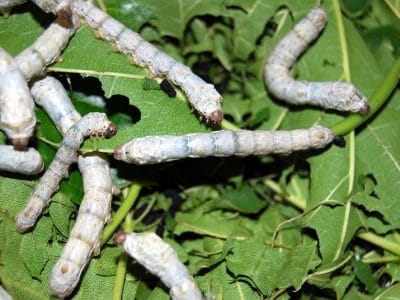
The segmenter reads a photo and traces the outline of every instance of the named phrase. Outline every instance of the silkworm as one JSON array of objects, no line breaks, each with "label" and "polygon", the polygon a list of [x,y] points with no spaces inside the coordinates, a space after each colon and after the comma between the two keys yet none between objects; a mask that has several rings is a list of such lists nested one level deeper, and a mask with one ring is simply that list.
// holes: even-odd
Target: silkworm
[{"label": "silkworm", "polygon": [[122,245],[124,250],[139,263],[145,267],[149,271],[160,278],[163,283],[169,288],[172,299],[177,300],[193,300],[202,299],[202,295],[193,278],[189,273],[187,269],[179,259],[175,250],[154,233],[130,233],[120,232],[115,235],[114,241],[118,244]]},{"label": "silkworm", "polygon": [[240,130],[234,131],[224,130],[207,133],[195,133],[177,136],[173,135],[151,136],[139,138],[133,140],[115,149],[114,154],[115,159],[139,165],[146,164],[153,164],[187,158],[195,158],[213,156],[219,157],[234,156],[264,155],[271,154],[287,154],[294,151],[323,148],[332,142],[334,137],[332,131],[328,128],[320,126],[316,126],[309,129],[300,129],[289,131],[254,131]]},{"label": "silkworm", "polygon": [[63,298],[71,294],[78,283],[82,272],[88,263],[92,254],[97,255],[100,253],[100,243],[103,227],[110,219],[112,192],[113,186],[109,166],[107,160],[97,155],[93,156],[79,156],[78,160],[79,168],[82,174],[85,195],[81,203],[76,223],[71,231],[68,241],[64,248],[58,261],[53,268],[51,276],[51,289],[53,294]]},{"label": "silkworm", "polygon": [[193,73],[188,67],[174,60],[173,58],[159,50],[151,44],[143,39],[138,33],[132,31],[96,7],[89,1],[84,1],[78,0],[73,2],[72,9],[76,14],[85,19],[88,25],[97,31],[98,35],[104,39],[115,44],[116,48],[121,52],[131,57],[134,63],[139,65],[148,67],[153,74],[157,76],[165,76],[175,84],[181,87],[186,94],[191,105],[204,117],[214,123],[220,123],[223,117],[221,106],[221,97],[213,85],[205,82],[198,76]]},{"label": "silkworm", "polygon": [[27,1],[28,0],[1,0],[0,3],[0,13],[1,13],[6,17],[10,16],[9,15],[9,13],[12,7],[15,6],[19,5]]},{"label": "silkworm", "polygon": [[36,4],[40,9],[47,13],[52,13],[56,15],[60,16],[64,18],[69,18],[73,15],[70,8],[70,4],[72,0],[32,0],[32,2]]},{"label": "silkworm", "polygon": [[44,166],[42,159],[39,153],[33,148],[29,148],[25,151],[19,151],[15,150],[13,146],[7,145],[0,145],[0,170],[12,172],[27,175],[32,175],[40,173],[43,170]]},{"label": "silkworm", "polygon": [[28,81],[43,74],[47,66],[55,62],[59,58],[61,53],[68,43],[70,38],[74,34],[79,23],[76,17],[74,17],[74,26],[67,28],[63,26],[57,21],[53,22],[32,45],[19,54],[15,59],[15,60],[26,79]]},{"label": "silkworm", "polygon": [[348,111],[365,114],[369,111],[369,105],[366,98],[352,83],[344,82],[310,82],[295,80],[289,75],[289,70],[312,41],[316,39],[319,34],[325,26],[327,21],[327,13],[321,8],[314,9],[291,30],[278,44],[268,59],[264,69],[265,82],[270,92],[278,98],[292,104],[308,104],[341,111]]},{"label": "silkworm", "polygon": [[27,231],[32,227],[43,210],[50,202],[52,194],[58,189],[61,179],[68,176],[68,170],[70,165],[77,160],[77,151],[85,138],[91,136],[103,136],[107,138],[112,137],[116,132],[116,126],[109,121],[104,113],[89,113],[68,130],[52,162],[45,173],[41,178],[34,192],[27,205],[18,216],[16,222],[17,230],[22,233]]},{"label": "silkworm", "polygon": [[24,77],[12,56],[5,51],[4,49],[0,48],[0,127],[6,134],[14,146],[18,148],[25,148],[29,141],[29,140],[33,133],[36,122],[36,118],[34,112],[34,103],[27,84]]},{"label": "silkworm", "polygon": [[168,96],[168,97],[172,98],[176,97],[176,92],[172,85],[170,84],[168,80],[164,79],[160,84],[161,90],[167,94]]}]

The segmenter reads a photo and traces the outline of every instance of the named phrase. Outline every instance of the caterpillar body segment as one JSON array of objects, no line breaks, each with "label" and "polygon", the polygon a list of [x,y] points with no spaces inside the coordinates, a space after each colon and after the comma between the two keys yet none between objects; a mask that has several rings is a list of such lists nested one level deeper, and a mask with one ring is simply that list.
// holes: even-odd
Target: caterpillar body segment
[{"label": "caterpillar body segment", "polygon": [[[47,13],[52,13],[59,16],[67,15],[65,14],[71,15],[70,5],[72,1],[73,0],[32,0],[32,2],[36,5],[42,10]],[[66,12],[69,11],[69,13]]]},{"label": "caterpillar body segment", "polygon": [[8,17],[11,9],[14,6],[16,6],[26,2],[28,0],[1,0],[0,3],[0,13],[4,15],[4,17]]},{"label": "caterpillar body segment", "polygon": [[154,233],[130,233],[118,232],[114,239],[116,243],[121,244],[126,252],[149,271],[160,278],[163,283],[169,288],[172,299],[177,300],[198,300],[203,299],[202,295],[193,278],[189,273],[187,269],[179,259],[175,250]]},{"label": "caterpillar body segment", "polygon": [[84,138],[91,136],[97,136],[112,137],[116,132],[116,126],[109,121],[104,113],[89,113],[67,131],[54,159],[45,173],[40,180],[32,196],[27,205],[17,217],[17,230],[22,233],[27,231],[35,224],[37,219],[45,208],[50,203],[52,194],[58,189],[59,183],[63,177],[67,177],[69,166],[77,160],[77,152]]},{"label": "caterpillar body segment", "polygon": [[75,224],[70,233],[69,239],[51,273],[50,284],[52,293],[58,297],[63,298],[71,294],[79,282],[82,273],[89,262],[92,255],[98,255],[100,252],[100,242],[102,233],[104,226],[111,218],[110,214],[111,210],[112,190],[113,186],[111,178],[110,169],[107,160],[98,155],[92,156],[79,156],[78,161],[79,168],[82,174],[85,194],[80,206],[78,216]]},{"label": "caterpillar body segment", "polygon": [[369,105],[367,99],[352,83],[344,82],[316,82],[298,81],[291,77],[289,71],[302,53],[306,50],[310,43],[316,39],[325,26],[327,21],[327,13],[321,8],[314,9],[291,30],[277,45],[269,57],[265,66],[264,72],[265,82],[269,91],[276,97],[289,103],[297,105],[308,104],[341,111],[348,111],[362,114],[366,114],[369,110]]},{"label": "caterpillar body segment", "polygon": [[15,150],[13,146],[7,145],[0,145],[0,158],[1,156],[0,165],[0,170],[5,171],[27,175],[34,175],[39,173],[44,169],[44,164],[40,155],[34,148],[29,148],[25,151],[19,151]]},{"label": "caterpillar body segment", "polygon": [[224,130],[207,133],[196,133],[178,136],[171,135],[155,136],[151,136],[135,139],[117,148],[114,152],[114,157],[119,160],[139,165],[146,164],[153,164],[187,158],[193,158],[213,156],[219,157],[234,156],[264,155],[271,154],[287,154],[294,151],[323,148],[332,142],[334,137],[332,131],[328,128],[320,126],[316,126],[309,129],[300,129],[289,131],[250,131],[242,130],[234,131]]},{"label": "caterpillar body segment", "polygon": [[78,0],[73,3],[72,8],[75,13],[84,19],[89,26],[96,30],[99,36],[106,40],[115,44],[117,50],[131,57],[132,60],[136,65],[148,67],[153,74],[157,76],[164,76],[170,80],[175,84],[180,86],[187,96],[194,109],[207,119],[214,123],[220,123],[223,117],[221,105],[221,96],[216,90],[214,86],[203,81],[200,77],[196,75],[186,66],[174,60],[173,58],[159,50],[140,36],[96,7],[90,1]]},{"label": "caterpillar body segment", "polygon": [[79,25],[78,17],[72,16],[73,27],[65,27],[57,21],[53,22],[32,45],[20,53],[15,59],[21,71],[24,75],[27,81],[30,81],[34,78],[43,74],[47,66],[55,62],[59,58],[61,53],[66,46]]},{"label": "caterpillar body segment", "polygon": [[34,103],[28,87],[27,83],[16,62],[8,52],[1,48],[0,49],[0,128],[4,131],[11,142],[16,148],[24,148],[28,145],[29,140],[33,133],[36,122],[36,118],[34,112]]}]

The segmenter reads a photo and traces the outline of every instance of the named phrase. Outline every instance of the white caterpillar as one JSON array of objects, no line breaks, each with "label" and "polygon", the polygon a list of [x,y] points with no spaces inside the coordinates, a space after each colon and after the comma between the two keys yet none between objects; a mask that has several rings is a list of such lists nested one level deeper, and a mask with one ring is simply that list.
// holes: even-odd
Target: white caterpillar
[{"label": "white caterpillar", "polygon": [[175,84],[181,86],[193,107],[208,120],[214,123],[219,123],[223,117],[221,106],[221,97],[212,84],[208,84],[195,74],[186,66],[178,62],[146,41],[137,33],[132,31],[96,7],[89,1],[75,0],[72,5],[73,12],[85,19],[89,26],[96,30],[101,37],[108,41],[113,42],[118,50],[123,53],[130,56],[137,65],[148,67],[153,74],[159,76],[165,76]]},{"label": "white caterpillar", "polygon": [[309,129],[300,129],[289,131],[252,131],[242,130],[232,131],[226,130],[216,131],[209,133],[195,133],[179,136],[169,135],[144,137],[135,139],[115,149],[114,154],[115,159],[140,165],[143,164],[153,164],[187,158],[193,158],[213,156],[221,157],[232,156],[266,155],[269,154],[287,154],[294,151],[323,148],[332,142],[334,138],[332,131],[328,128],[320,126],[316,126]]},{"label": "white caterpillar", "polygon": [[33,44],[18,55],[15,60],[26,79],[28,81],[44,73],[46,67],[54,62],[59,58],[62,51],[66,46],[69,40],[76,30],[79,24],[77,17],[72,17],[73,25],[72,27],[65,27],[59,23],[59,19],[51,24]]},{"label": "white caterpillar", "polygon": [[312,41],[315,40],[326,24],[327,18],[326,12],[321,8],[314,9],[291,30],[278,44],[268,59],[264,69],[265,82],[270,92],[278,98],[287,102],[294,104],[309,104],[319,106],[328,109],[332,109],[342,111],[348,111],[365,114],[369,111],[369,105],[366,98],[352,83],[342,82],[310,82],[294,80],[289,74],[289,70]]},{"label": "white caterpillar", "polygon": [[19,5],[27,1],[28,0],[1,0],[0,3],[0,13],[1,13],[6,17],[10,16],[9,15],[9,13],[12,7],[15,6]]},{"label": "white caterpillar", "polygon": [[[78,156],[78,165],[82,174],[85,194],[80,206],[77,220],[72,230],[68,241],[64,248],[58,261],[53,268],[50,280],[51,289],[53,294],[63,298],[71,294],[80,280],[81,274],[90,260],[91,255],[98,255],[100,251],[100,240],[104,224],[110,220],[111,203],[113,188],[110,170],[107,159],[98,154],[94,155]],[[81,117],[75,109],[62,84],[55,78],[49,76],[35,82],[31,89],[35,102],[41,106],[47,113],[60,132],[65,135],[69,128],[75,124]]]},{"label": "white caterpillar", "polygon": [[29,141],[29,140],[33,133],[36,122],[36,118],[34,112],[34,103],[26,81],[23,75],[19,69],[16,63],[11,55],[7,53],[4,49],[0,48],[0,128],[4,131],[15,147],[25,148]]},{"label": "white caterpillar", "polygon": [[114,241],[123,246],[124,250],[132,257],[149,271],[160,278],[163,283],[169,288],[172,299],[177,300],[198,300],[202,299],[202,295],[193,278],[189,273],[187,269],[179,259],[175,250],[154,233],[130,233],[120,232],[115,235]]},{"label": "white caterpillar", "polygon": [[25,151],[19,151],[15,150],[13,146],[5,145],[0,145],[0,170],[12,172],[27,175],[32,175],[40,173],[43,170],[44,166],[42,159],[39,153],[33,148],[29,148]]},{"label": "white caterpillar", "polygon": [[44,209],[49,204],[52,195],[57,189],[62,178],[68,176],[68,170],[70,165],[77,160],[77,151],[85,138],[91,136],[97,136],[112,137],[116,132],[116,126],[109,121],[104,113],[89,113],[68,130],[55,157],[47,170],[41,179],[27,205],[18,216],[16,222],[17,230],[22,233],[27,231],[35,224],[37,219]]},{"label": "white caterpillar", "polygon": [[63,17],[70,18],[71,16],[70,4],[72,0],[32,0],[32,2],[36,4],[42,10],[47,13],[52,13],[59,16]]}]

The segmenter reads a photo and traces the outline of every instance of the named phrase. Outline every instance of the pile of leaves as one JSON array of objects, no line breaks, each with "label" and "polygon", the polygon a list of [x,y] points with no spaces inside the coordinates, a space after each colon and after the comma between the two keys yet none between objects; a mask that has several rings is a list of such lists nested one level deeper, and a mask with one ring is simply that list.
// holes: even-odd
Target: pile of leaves
[{"label": "pile of leaves", "polygon": [[[205,295],[211,299],[288,299],[292,297],[354,299],[390,298],[400,294],[400,236],[397,231],[400,226],[400,123],[400,93],[395,89],[386,103],[373,118],[345,136],[346,147],[333,146],[322,151],[298,153],[284,157],[267,157],[194,159],[152,166],[133,166],[111,160],[114,180],[123,192],[113,202],[114,222],[105,229],[104,245],[100,257],[93,259],[73,297],[77,299],[168,299],[168,291],[159,281],[121,253],[121,249],[108,240],[128,212],[124,227],[138,232],[154,230],[175,248]],[[222,93],[225,118],[221,127],[228,129],[244,128],[265,130],[307,128],[317,123],[330,127],[347,121],[349,116],[308,107],[294,108],[275,100],[267,93],[263,80],[263,70],[266,58],[278,41],[320,1],[256,0],[241,1],[235,0],[109,0],[97,4],[111,15],[178,60],[185,63],[206,80],[213,82]],[[113,139],[86,141],[82,150],[112,151],[115,147],[136,137],[158,134],[180,134],[210,130],[191,110],[181,91],[176,98],[168,98],[147,70],[130,65],[127,58],[113,51],[112,46],[96,38],[91,29],[84,24],[74,36],[58,63],[48,70],[65,84],[79,112],[103,111],[118,125],[119,132]],[[332,1],[321,2],[329,16],[328,24],[321,36],[300,59],[293,71],[293,77],[311,81],[351,81],[369,98],[380,87],[385,75],[400,55],[400,13],[398,1]],[[16,232],[14,219],[30,197],[37,180],[3,173],[0,182],[0,282],[17,299],[49,299],[49,274],[67,239],[83,195],[81,177],[75,166],[68,179],[63,182],[51,205],[31,233],[21,235]],[[54,19],[28,3],[14,9],[9,18],[0,17],[0,46],[15,56],[33,42]],[[38,123],[35,142],[47,167],[56,153],[55,145],[61,141],[61,136],[43,111],[37,107]]]}]

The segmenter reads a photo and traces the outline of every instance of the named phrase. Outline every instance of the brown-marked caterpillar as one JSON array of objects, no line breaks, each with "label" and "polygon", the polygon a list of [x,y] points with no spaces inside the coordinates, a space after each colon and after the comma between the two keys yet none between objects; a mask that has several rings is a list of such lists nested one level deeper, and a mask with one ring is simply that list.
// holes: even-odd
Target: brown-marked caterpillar
[{"label": "brown-marked caterpillar", "polygon": [[0,3],[0,13],[1,13],[6,17],[10,16],[9,15],[9,13],[12,7],[15,6],[19,5],[27,1],[28,0],[1,0]]},{"label": "brown-marked caterpillar", "polygon": [[153,164],[187,158],[193,158],[213,156],[219,157],[234,156],[264,155],[271,154],[287,154],[294,151],[323,148],[332,142],[334,137],[332,131],[328,128],[320,126],[316,126],[308,129],[300,129],[289,131],[255,131],[239,130],[235,131],[223,130],[206,133],[195,133],[177,136],[172,135],[152,136],[144,137],[135,139],[115,149],[114,156],[116,159],[135,164]]},{"label": "brown-marked caterpillar", "polygon": [[[92,255],[98,255],[100,250],[100,239],[104,225],[110,219],[111,203],[113,188],[110,170],[107,159],[97,153],[85,156],[80,155],[78,158],[78,165],[82,175],[85,195],[81,203],[76,222],[72,230],[69,238],[63,250],[59,259],[53,268],[50,280],[51,289],[53,294],[63,298],[71,294],[78,283],[82,273],[86,266],[89,262]],[[61,133],[65,135],[69,128],[75,124],[81,117],[76,110],[61,83],[56,79],[50,76],[48,76],[43,79],[36,81],[33,85],[31,89],[35,102],[43,108]]]},{"label": "brown-marked caterpillar", "polygon": [[341,111],[348,111],[365,114],[369,111],[369,105],[366,98],[352,83],[344,82],[308,82],[294,79],[290,76],[289,71],[299,57],[305,50],[312,41],[314,41],[325,26],[327,21],[327,13],[321,8],[317,8],[309,12],[307,16],[298,23],[278,44],[269,57],[264,69],[265,82],[270,92],[278,98],[292,104],[308,104]]},{"label": "brown-marked caterpillar", "polygon": [[0,145],[0,158],[1,156],[0,165],[0,170],[5,171],[17,173],[27,175],[32,175],[40,173],[43,170],[44,166],[42,159],[39,153],[33,148],[29,148],[25,151],[19,151],[15,150],[13,146],[5,145]]},{"label": "brown-marked caterpillar", "polygon": [[70,29],[60,25],[58,21],[53,22],[38,38],[32,45],[20,53],[15,59],[15,60],[26,79],[28,81],[43,74],[47,66],[55,62],[60,56],[60,54],[66,46],[70,38],[74,34],[79,23],[78,18],[74,17],[72,18],[74,25]]},{"label": "brown-marked caterpillar", "polygon": [[5,133],[15,147],[20,148],[26,147],[33,133],[36,122],[36,118],[34,112],[34,103],[27,83],[16,62],[11,55],[1,48],[0,49],[0,127]]},{"label": "brown-marked caterpillar", "polygon": [[72,13],[70,8],[70,4],[72,0],[32,0],[32,2],[36,4],[40,9],[47,13],[52,13],[60,17],[68,22],[68,18],[69,20],[72,16]]},{"label": "brown-marked caterpillar", "polygon": [[58,189],[61,179],[68,176],[68,172],[69,166],[77,160],[77,151],[85,138],[91,136],[97,136],[112,137],[116,132],[116,126],[109,121],[104,113],[89,113],[68,130],[52,162],[45,173],[41,178],[34,192],[27,205],[18,216],[16,222],[17,230],[22,233],[27,231],[35,224],[37,219],[42,212],[49,204],[53,193]]},{"label": "brown-marked caterpillar", "polygon": [[198,300],[203,299],[202,295],[193,278],[184,265],[179,259],[175,250],[154,233],[131,233],[119,232],[114,236],[114,241],[118,244],[122,245],[124,250],[139,263],[145,267],[150,272],[160,278],[163,283],[169,288],[172,299],[177,300]]},{"label": "brown-marked caterpillar", "polygon": [[100,36],[106,40],[115,44],[116,48],[121,52],[130,56],[135,63],[139,65],[148,67],[153,74],[157,76],[164,76],[177,85],[181,87],[188,97],[189,101],[196,110],[208,120],[214,123],[220,123],[223,117],[221,106],[221,97],[213,85],[205,82],[198,76],[193,73],[188,67],[178,62],[146,41],[137,33],[132,31],[96,7],[89,1],[78,0],[73,2],[72,6],[73,12],[85,19],[88,25],[97,31]]}]

